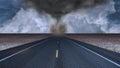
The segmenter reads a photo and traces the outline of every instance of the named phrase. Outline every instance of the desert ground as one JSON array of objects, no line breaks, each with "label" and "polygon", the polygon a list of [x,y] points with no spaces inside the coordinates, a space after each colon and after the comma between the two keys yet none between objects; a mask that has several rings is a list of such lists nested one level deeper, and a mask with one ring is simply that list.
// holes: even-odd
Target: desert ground
[{"label": "desert ground", "polygon": [[105,49],[112,50],[112,51],[120,53],[120,35],[118,34],[83,34],[79,35],[81,34],[77,34],[75,35],[72,34],[67,37],[69,37],[80,41],[83,42],[91,44],[95,46],[97,46]]},{"label": "desert ground", "polygon": [[[64,35],[66,36],[73,39],[78,40],[82,42],[88,43],[93,45],[96,46],[110,50],[120,53],[120,35],[118,34],[68,34]],[[45,34],[1,34],[0,37],[0,51],[3,50],[14,47],[18,46],[32,42],[46,38],[51,36],[53,35]]]},{"label": "desert ground", "polygon": [[29,43],[39,40],[49,37],[49,35],[39,34],[41,35],[33,34],[3,34],[1,35],[0,36],[0,50],[4,50],[10,48],[18,46]]}]

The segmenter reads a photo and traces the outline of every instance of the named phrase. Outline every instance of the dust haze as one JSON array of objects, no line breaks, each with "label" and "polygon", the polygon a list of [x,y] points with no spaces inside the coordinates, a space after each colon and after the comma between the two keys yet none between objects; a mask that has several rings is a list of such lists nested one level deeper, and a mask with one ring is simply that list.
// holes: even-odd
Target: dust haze
[{"label": "dust haze", "polygon": [[54,18],[52,19],[56,19],[56,20],[49,22],[52,23],[51,26],[50,31],[51,29],[51,32],[55,35],[62,35],[67,32],[66,29],[67,31],[65,23],[63,20],[65,20],[64,17],[68,14],[72,12],[78,11],[79,10],[83,10],[96,7],[96,6],[103,5],[109,2],[111,0],[25,0],[25,2],[28,7],[29,9],[29,7],[33,7],[40,13],[45,13],[51,15],[51,19]]}]

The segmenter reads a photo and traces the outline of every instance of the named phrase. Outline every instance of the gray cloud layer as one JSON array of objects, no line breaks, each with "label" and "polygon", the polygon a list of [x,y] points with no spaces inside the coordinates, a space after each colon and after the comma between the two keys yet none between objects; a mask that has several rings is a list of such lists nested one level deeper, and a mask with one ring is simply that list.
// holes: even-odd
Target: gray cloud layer
[{"label": "gray cloud layer", "polygon": [[[111,22],[108,20],[107,16],[110,14],[115,12],[114,6],[114,2],[111,0],[111,2],[105,5],[99,6],[98,6],[94,8],[83,10],[78,11],[74,12],[71,13],[66,16],[64,21],[67,27],[67,32],[70,33],[120,33],[120,29],[119,24],[114,24],[110,26]],[[6,22],[9,22],[3,25],[5,26],[1,27],[0,28],[0,32],[3,33],[50,33],[50,29],[51,23],[52,23],[55,21],[48,16],[43,14],[38,14],[36,10],[32,8],[25,10],[21,8],[21,9],[16,15],[14,18]]]}]

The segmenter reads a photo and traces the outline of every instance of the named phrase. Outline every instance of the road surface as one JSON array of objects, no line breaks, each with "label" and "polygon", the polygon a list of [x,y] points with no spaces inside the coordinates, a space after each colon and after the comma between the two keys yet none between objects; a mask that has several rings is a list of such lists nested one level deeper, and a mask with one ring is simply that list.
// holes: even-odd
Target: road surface
[{"label": "road surface", "polygon": [[[99,50],[98,52],[94,50],[94,47],[90,46],[87,44],[80,42],[64,37],[50,37],[52,38],[43,39],[45,40],[35,42],[14,48],[13,48],[6,50],[0,52],[0,68],[120,68],[120,66],[119,61],[114,61],[116,60],[120,60],[120,58],[118,58],[119,55],[120,57],[120,54],[117,53],[115,56],[114,53],[115,52],[107,51],[107,53],[104,53],[104,51]],[[108,52],[110,54],[112,54],[108,56],[106,55]],[[117,58],[118,59],[114,59],[116,56]],[[90,47],[85,47],[88,46]],[[91,49],[92,47],[93,49]]]}]

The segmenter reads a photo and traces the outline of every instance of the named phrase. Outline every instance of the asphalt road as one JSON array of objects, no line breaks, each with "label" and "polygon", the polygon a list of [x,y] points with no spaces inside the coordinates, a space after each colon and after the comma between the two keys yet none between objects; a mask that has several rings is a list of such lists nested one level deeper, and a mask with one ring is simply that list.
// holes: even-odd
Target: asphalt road
[{"label": "asphalt road", "polygon": [[[99,54],[99,53],[92,50],[84,46],[88,44],[81,45],[81,44],[74,41],[70,39],[63,37],[53,37],[49,38],[39,42],[35,42],[31,43],[33,45],[30,45],[21,50],[15,52],[15,51],[11,53],[10,50],[2,51],[5,53],[3,58],[2,54],[0,52],[0,68],[120,68],[120,64],[119,64],[114,61],[110,59],[104,55]],[[5,55],[5,54],[9,54],[10,55]],[[16,47],[15,49],[17,50]],[[9,51],[10,53],[8,53]],[[120,59],[119,57],[118,59]]]}]

